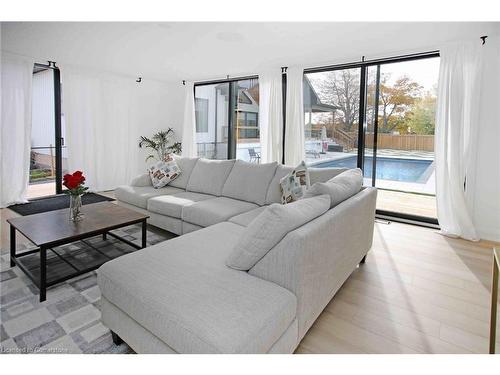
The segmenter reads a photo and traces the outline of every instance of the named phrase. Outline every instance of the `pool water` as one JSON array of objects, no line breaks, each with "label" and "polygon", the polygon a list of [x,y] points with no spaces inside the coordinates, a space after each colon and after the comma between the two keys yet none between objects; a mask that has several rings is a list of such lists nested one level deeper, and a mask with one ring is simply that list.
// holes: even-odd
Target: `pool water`
[{"label": "pool water", "polygon": [[[420,183],[425,183],[430,175],[430,170],[433,160],[423,160],[377,157],[376,162],[376,179]],[[343,159],[326,161],[313,165],[313,167],[324,168],[330,167],[349,168],[357,168],[357,156],[353,155]],[[364,177],[370,178],[372,176],[373,158],[368,156],[364,160]]]}]

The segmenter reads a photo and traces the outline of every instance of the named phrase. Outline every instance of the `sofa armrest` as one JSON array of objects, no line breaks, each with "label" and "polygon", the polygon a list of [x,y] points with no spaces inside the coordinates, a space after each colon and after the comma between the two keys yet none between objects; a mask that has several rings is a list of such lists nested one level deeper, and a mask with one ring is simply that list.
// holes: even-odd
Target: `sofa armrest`
[{"label": "sofa armrest", "polygon": [[289,233],[273,248],[248,272],[252,275],[273,282],[293,292],[297,298],[297,315],[299,326],[299,339],[302,338],[321,312],[372,246],[377,192],[375,188],[368,187],[352,197],[344,201],[310,222]]},{"label": "sofa armrest", "polygon": [[149,173],[146,173],[139,175],[132,179],[132,180],[130,183],[131,186],[142,187],[148,186],[152,186],[151,177],[150,179]]}]

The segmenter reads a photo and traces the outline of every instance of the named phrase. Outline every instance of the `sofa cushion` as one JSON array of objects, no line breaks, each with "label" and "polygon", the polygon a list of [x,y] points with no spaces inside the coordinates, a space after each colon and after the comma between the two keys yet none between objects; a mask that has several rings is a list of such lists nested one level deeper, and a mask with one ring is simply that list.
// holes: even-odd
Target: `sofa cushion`
[{"label": "sofa cushion", "polygon": [[268,207],[248,225],[226,261],[227,265],[232,268],[246,271],[250,269],[276,245],[291,231],[305,224],[326,212],[330,207],[330,195],[322,195],[312,198],[299,200],[286,205],[282,205],[275,203]]},{"label": "sofa cushion", "polygon": [[222,194],[222,190],[228,176],[234,164],[234,160],[217,160],[199,159],[195,165],[192,172],[187,185],[186,190],[190,191],[219,196]]},{"label": "sofa cushion", "polygon": [[177,188],[186,189],[187,184],[194,167],[198,160],[198,158],[194,158],[180,157],[174,154],[174,159],[177,163],[178,166],[181,171],[180,175],[176,179],[171,181],[169,185]]},{"label": "sofa cushion", "polygon": [[174,187],[167,186],[162,188],[156,189],[152,186],[147,186],[143,187],[137,186],[130,186],[126,185],[124,186],[120,186],[115,189],[115,198],[126,203],[142,208],[147,209],[147,202],[150,198],[162,195],[166,195],[178,193],[184,191]]},{"label": "sofa cushion", "polygon": [[155,197],[148,200],[147,206],[148,210],[160,214],[178,218],[181,218],[182,209],[186,206],[203,200],[215,198],[214,196],[205,194],[190,192],[182,192],[171,195],[168,195]]},{"label": "sofa cushion", "polygon": [[131,186],[145,187],[146,186],[152,186],[152,182],[149,173],[145,173],[140,175],[139,175],[132,179],[132,180],[130,183]]},{"label": "sofa cushion", "polygon": [[247,226],[261,213],[268,207],[266,206],[262,206],[252,210],[235,216],[229,219],[228,221],[242,226]]},{"label": "sofa cushion", "polygon": [[318,182],[325,182],[338,175],[348,170],[348,168],[318,168],[310,167],[308,168],[310,179],[310,186]]},{"label": "sofa cushion", "polygon": [[226,222],[172,239],[108,262],[98,270],[98,283],[104,297],[178,353],[266,353],[294,321],[296,313],[296,298],[291,292],[275,284],[225,266],[224,261],[245,228]]},{"label": "sofa cushion", "polygon": [[226,197],[242,200],[262,205],[265,203],[267,190],[276,170],[277,162],[262,164],[251,163],[240,160],[236,160],[234,165],[225,183],[221,194]]},{"label": "sofa cushion", "polygon": [[184,207],[182,211],[182,220],[194,224],[205,227],[225,221],[232,217],[241,213],[249,211],[258,207],[256,204],[225,197],[220,197],[212,199],[204,200]]},{"label": "sofa cushion", "polygon": [[289,166],[281,165],[281,164],[277,166],[275,174],[270,183],[267,191],[265,204],[280,203],[281,201],[281,194],[280,181],[283,177],[292,172],[294,168]]},{"label": "sofa cushion", "polygon": [[158,161],[153,165],[149,168],[149,172],[152,184],[155,188],[161,188],[165,186],[175,179],[180,175],[181,171],[178,166],[176,162],[171,155],[167,155],[165,160]]},{"label": "sofa cushion", "polygon": [[314,184],[305,194],[304,197],[312,197],[317,195],[328,194],[331,199],[330,205],[333,207],[345,200],[358,193],[361,189],[363,182],[363,175],[361,169],[358,168],[354,169],[350,169],[336,176],[324,183],[319,182]]},{"label": "sofa cushion", "polygon": [[280,180],[281,198],[281,203],[284,204],[290,203],[297,200],[301,198],[305,192],[310,186],[309,174],[308,169],[304,161],[302,161],[294,170]]}]

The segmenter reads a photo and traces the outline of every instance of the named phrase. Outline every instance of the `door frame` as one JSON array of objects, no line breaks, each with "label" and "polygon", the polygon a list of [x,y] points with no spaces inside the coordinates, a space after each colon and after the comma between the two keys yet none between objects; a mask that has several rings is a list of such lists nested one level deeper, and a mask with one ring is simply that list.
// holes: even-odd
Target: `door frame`
[{"label": "door frame", "polygon": [[49,60],[48,64],[34,63],[34,67],[38,67],[53,70],[54,104],[54,131],[55,137],[54,141],[55,147],[55,194],[62,194],[62,148],[64,145],[64,139],[62,138],[61,103],[61,84],[60,71],[55,62]]},{"label": "door frame", "polygon": [[[379,91],[380,69],[381,65],[439,57],[440,55],[438,50],[432,51],[378,59],[366,60],[356,62],[326,66],[304,69],[304,74],[360,68],[360,105],[359,114],[358,137],[357,167],[364,170],[364,163],[365,137],[367,128],[366,119],[367,94],[368,76],[367,71],[369,66],[377,66],[377,83],[375,103],[379,103],[380,89]],[[408,214],[377,209],[376,214],[381,217],[394,219],[395,221],[400,220],[406,222],[420,223],[423,225],[439,226],[438,219],[418,215]],[[375,186],[376,172],[376,158],[378,127],[378,119],[376,116],[374,127],[374,136],[372,176],[372,186]]]}]

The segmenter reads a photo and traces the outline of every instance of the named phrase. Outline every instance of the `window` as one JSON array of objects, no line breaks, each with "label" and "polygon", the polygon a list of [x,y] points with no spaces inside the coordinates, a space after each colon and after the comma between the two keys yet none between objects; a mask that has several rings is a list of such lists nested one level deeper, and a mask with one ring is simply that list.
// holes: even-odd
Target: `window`
[{"label": "window", "polygon": [[195,109],[198,156],[210,159],[227,159],[228,155],[228,127],[229,83],[222,83],[218,84],[202,85],[195,86]]},{"label": "window", "polygon": [[252,162],[260,162],[260,134],[258,125],[259,97],[258,78],[235,81],[195,85],[195,110],[198,152],[198,156],[213,159],[222,159],[235,158]]},{"label": "window", "polygon": [[319,167],[362,167],[364,176],[364,186],[378,186],[377,210],[384,213],[408,216],[436,223],[434,167],[434,140],[437,81],[440,59],[434,54],[416,58],[388,60],[378,63],[361,63],[345,69],[339,69],[311,71],[304,74],[304,98],[306,163]]},{"label": "window", "polygon": [[208,133],[208,99],[199,98],[195,98],[195,107],[196,129],[196,133]]},{"label": "window", "polygon": [[330,153],[334,153],[338,158],[350,155],[355,155],[351,158],[354,168],[356,164],[357,133],[359,125],[360,83],[360,69],[347,69],[305,74],[304,81],[305,144],[307,162],[313,163],[321,159],[330,159]]}]

